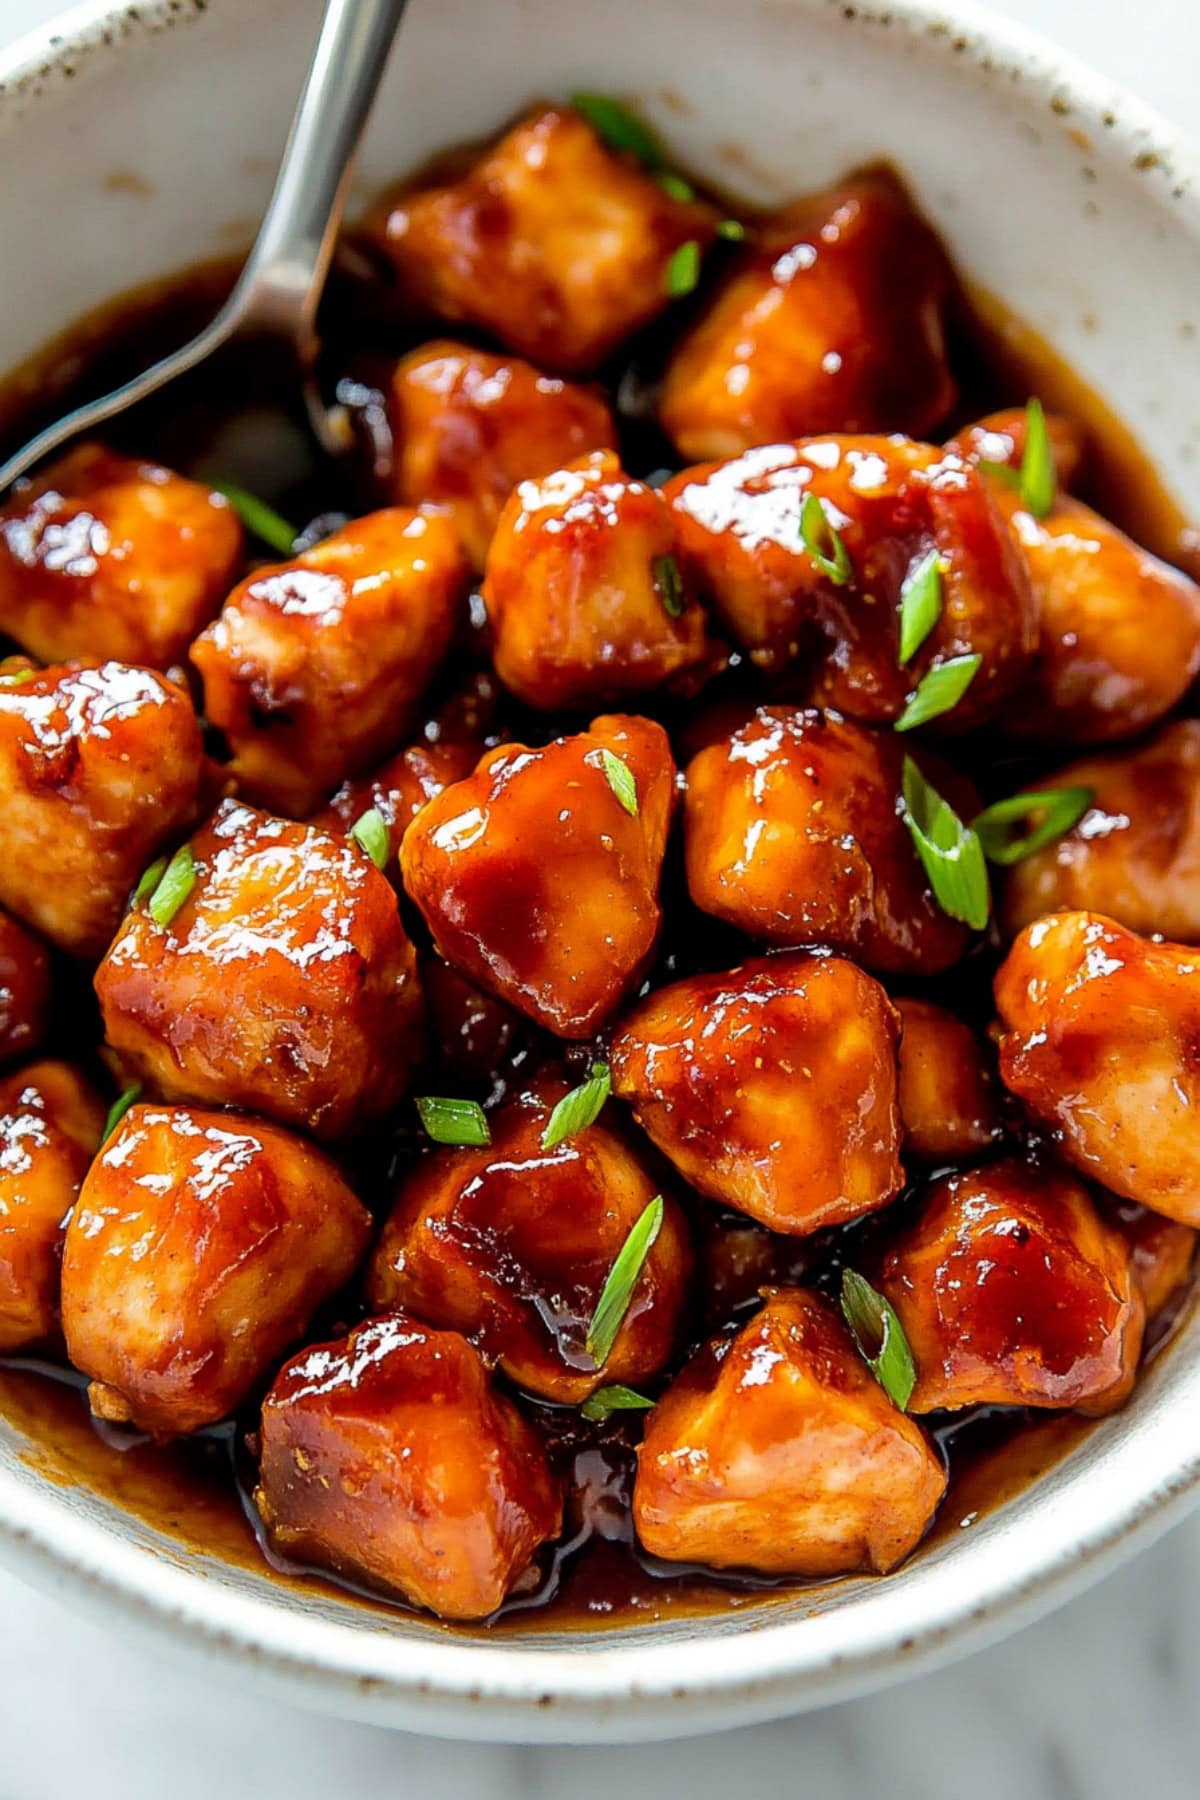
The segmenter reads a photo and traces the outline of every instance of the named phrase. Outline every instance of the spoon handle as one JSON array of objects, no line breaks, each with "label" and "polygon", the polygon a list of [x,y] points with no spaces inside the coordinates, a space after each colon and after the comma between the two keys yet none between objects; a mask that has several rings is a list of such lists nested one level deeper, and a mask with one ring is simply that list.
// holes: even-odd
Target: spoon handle
[{"label": "spoon handle", "polygon": [[294,116],[275,185],[252,250],[227,307],[236,329],[264,329],[296,343],[303,367],[312,357],[315,315],[341,217],[354,158],[407,0],[328,0],[304,89]]},{"label": "spoon handle", "polygon": [[79,407],[47,427],[0,466],[0,496],[15,481],[74,438],[95,429],[201,363],[240,330],[257,329],[273,332],[295,343],[302,371],[309,366],[315,347],[314,318],[340,219],[354,154],[373,101],[406,0],[328,0],[306,84],[294,116],[276,183],[258,234],[236,286],[219,313],[197,337],[107,395]]}]

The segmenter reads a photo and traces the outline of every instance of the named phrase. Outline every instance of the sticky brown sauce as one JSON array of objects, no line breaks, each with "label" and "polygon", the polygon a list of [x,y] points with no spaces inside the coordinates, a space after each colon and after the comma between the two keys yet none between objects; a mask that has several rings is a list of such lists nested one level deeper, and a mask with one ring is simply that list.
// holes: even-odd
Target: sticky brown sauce
[{"label": "sticky brown sauce", "polygon": [[[117,447],[156,457],[188,475],[219,476],[230,432],[262,433],[260,493],[296,521],[367,511],[389,452],[373,379],[401,351],[430,332],[402,333],[382,312],[359,246],[340,253],[323,310],[324,386],[350,406],[360,447],[345,472],[313,464],[298,406],[288,416],[286,374],[256,347],[230,350],[197,382],[173,391],[169,408],[150,403],[108,436]],[[0,1358],[0,1413],[30,1442],[23,1458],[47,1483],[88,1487],[191,1552],[261,1573],[268,1564],[286,1587],[393,1609],[395,1603],[354,1592],[315,1573],[281,1565],[259,1538],[252,1501],[252,1418],[165,1448],[93,1423],[81,1381],[65,1368]],[[798,1585],[655,1565],[633,1543],[629,1504],[637,1427],[620,1417],[578,1436],[560,1410],[537,1410],[572,1495],[564,1535],[488,1629],[597,1628],[794,1601]],[[956,424],[1036,394],[1086,425],[1091,450],[1077,491],[1148,547],[1200,577],[1200,542],[1129,431],[1043,340],[996,298],[978,289],[961,295],[952,324],[953,362],[963,393]],[[213,262],[125,295],[87,316],[0,384],[0,451],[13,447],[68,407],[108,390],[185,340],[210,319],[233,280],[237,263]],[[1078,1444],[1092,1424],[1072,1415],[1037,1415],[995,1410],[929,1422],[950,1470],[950,1486],[927,1543],[954,1537],[1019,1494]],[[624,461],[634,472],[647,473],[670,460],[666,446],[636,408],[622,417]],[[634,348],[631,366],[604,372],[609,387],[637,394],[641,362],[653,363],[654,333]],[[840,1262],[836,1245],[811,1256],[804,1246],[788,1247],[802,1273],[828,1282]],[[1153,1355],[1171,1339],[1173,1313],[1157,1321]],[[449,1634],[479,1629],[446,1624]],[[660,966],[673,966],[668,942]]]}]

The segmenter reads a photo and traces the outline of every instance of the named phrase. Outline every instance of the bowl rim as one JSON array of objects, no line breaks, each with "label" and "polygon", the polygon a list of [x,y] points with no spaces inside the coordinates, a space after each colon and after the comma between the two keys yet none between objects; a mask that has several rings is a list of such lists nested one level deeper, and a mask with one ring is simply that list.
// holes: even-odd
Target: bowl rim
[{"label": "bowl rim", "polygon": [[[608,1743],[691,1734],[782,1715],[924,1672],[998,1638],[1063,1601],[1175,1523],[1199,1498],[1200,1450],[1174,1423],[1200,1412],[1200,1320],[1194,1305],[1171,1347],[1145,1374],[1146,1413],[1124,1430],[1112,1418],[1010,1505],[986,1517],[971,1540],[972,1581],[964,1584],[930,1555],[909,1579],[866,1585],[865,1595],[829,1610],[762,1620],[732,1634],[699,1617],[696,1630],[651,1642],[634,1630],[621,1642],[577,1632],[568,1646],[406,1633],[381,1613],[379,1630],[367,1630],[205,1578],[197,1565],[138,1546],[72,1503],[70,1491],[11,1467],[0,1467],[0,1559],[76,1604],[199,1650],[222,1668],[249,1671],[288,1699],[353,1717],[460,1737]],[[1096,128],[1098,160],[1126,159],[1184,212],[1184,228],[1200,238],[1200,150],[1160,113],[1035,32],[972,0],[886,0],[881,10],[829,0],[768,0],[772,6],[816,14],[837,10],[851,29],[886,23],[1000,74],[1019,67],[1029,87],[1063,99],[1076,119]],[[133,13],[109,0],[86,0],[0,49],[0,117],[8,96],[36,91],[133,25],[156,29],[175,8],[156,0]],[[1084,1530],[1070,1501],[1097,1461]],[[217,10],[218,0],[190,0],[197,13]]]}]

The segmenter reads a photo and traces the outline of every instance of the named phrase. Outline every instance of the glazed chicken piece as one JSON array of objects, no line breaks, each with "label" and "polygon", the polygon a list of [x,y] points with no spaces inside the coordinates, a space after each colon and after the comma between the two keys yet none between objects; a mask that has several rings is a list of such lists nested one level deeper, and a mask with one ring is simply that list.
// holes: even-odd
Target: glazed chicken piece
[{"label": "glazed chicken piece", "polygon": [[933,1183],[917,1217],[884,1257],[877,1285],[898,1314],[913,1354],[918,1378],[907,1410],[919,1414],[985,1404],[1077,1409],[1091,1415],[1119,1407],[1132,1389],[1142,1343],[1146,1311],[1127,1242],[1105,1223],[1083,1185],[1067,1173],[1009,1158],[969,1173],[944,1176]]},{"label": "glazed chicken piece", "polygon": [[242,1107],[328,1139],[338,1136],[386,1112],[402,1095],[421,1045],[421,1002],[413,948],[404,930],[391,887],[358,845],[303,825],[283,822],[229,799],[191,842],[195,882],[168,923],[158,923],[146,898],[132,907],[95,977],[108,1042],[125,1066],[166,1097]]},{"label": "glazed chicken piece", "polygon": [[827,432],[927,432],[951,410],[956,391],[946,358],[943,315],[951,277],[944,253],[934,234],[914,212],[898,182],[882,173],[869,173],[798,201],[759,224],[725,283],[675,350],[668,364],[659,405],[659,420],[685,459],[732,457],[756,445]]},{"label": "glazed chicken piece", "polygon": [[232,771],[246,797],[290,816],[305,817],[348,776],[360,773],[402,740],[415,721],[421,697],[450,645],[469,569],[450,520],[438,514],[396,507],[356,520],[288,562],[259,569],[232,591],[218,619],[195,641],[191,656],[203,679],[206,717],[224,733],[232,752]]},{"label": "glazed chicken piece", "polygon": [[[966,927],[943,912],[930,889],[899,806],[905,744],[897,735],[869,730],[832,714],[786,707],[760,707],[750,723],[698,753],[686,771],[685,848],[688,884],[694,904],[757,939],[786,944],[819,943],[847,953],[875,971],[933,974],[948,968],[962,956],[970,934]],[[974,816],[978,802],[970,783],[924,751],[917,760],[931,783],[964,820]]]},{"label": "glazed chicken piece", "polygon": [[494,636],[494,665],[501,680],[527,704],[548,711],[610,704],[678,685],[683,677],[694,687],[709,654],[704,614],[687,593],[679,566],[677,530],[670,511],[657,491],[622,472],[615,453],[600,451],[541,480],[522,480],[504,508],[488,557],[483,593]]},{"label": "glazed chicken piece", "polygon": [[[677,473],[662,489],[676,517],[686,573],[756,663],[771,670],[800,658],[814,664],[810,698],[868,722],[895,722],[928,670],[955,658],[977,654],[983,659],[958,703],[938,719],[938,732],[970,730],[1004,706],[1027,674],[1038,636],[1027,572],[979,473],[941,449],[896,438],[842,437],[754,448],[731,462],[706,464]],[[900,659],[900,606],[906,583],[916,580],[931,556],[936,556],[941,608],[929,633],[903,664]],[[849,559],[844,572],[823,570],[808,551],[801,525],[803,503],[816,494]]]},{"label": "glazed chicken piece", "polygon": [[899,1102],[906,1153],[928,1161],[956,1161],[973,1157],[1000,1139],[1003,1128],[991,1061],[982,1042],[970,1026],[946,1008],[924,1000],[906,997],[894,1000],[903,1027],[899,1048]]},{"label": "glazed chicken piece", "polygon": [[860,1571],[886,1572],[905,1558],[922,1538],[946,1487],[946,1472],[920,1426],[896,1409],[868,1369],[831,1303],[813,1291],[796,1288],[772,1291],[760,1313],[735,1336],[715,1339],[690,1362],[650,1413],[639,1454],[633,1506],[638,1538],[658,1558],[816,1578]]},{"label": "glazed chicken piece", "polygon": [[0,1352],[6,1353],[53,1337],[59,1318],[60,1261],[65,1222],[101,1138],[106,1108],[79,1072],[64,1062],[46,1061],[32,1064],[0,1081]]},{"label": "glazed chicken piece", "polygon": [[238,571],[242,558],[242,531],[236,514],[222,495],[156,464],[116,455],[95,442],[75,447],[31,482],[21,483],[0,513],[0,626],[42,662],[113,659],[163,670],[182,660],[197,632],[216,614]]},{"label": "glazed chicken piece", "polygon": [[1200,669],[1200,587],[1180,571],[1160,561],[1087,506],[1060,493],[1047,517],[1038,520],[1025,506],[1019,494],[997,476],[988,483],[1028,566],[1039,624],[1039,647],[1033,677],[1004,714],[1004,728],[1017,736],[1068,743],[1103,743],[1133,735],[1155,723],[1181,699]]},{"label": "glazed chicken piece", "polygon": [[108,1420],[133,1423],[159,1440],[189,1433],[230,1414],[304,1328],[319,1303],[348,1281],[368,1241],[372,1222],[331,1161],[303,1141],[259,1121],[187,1108],[133,1105],[91,1167],[67,1227],[62,1276],[62,1321],[71,1363],[92,1378],[88,1396],[94,1413]]},{"label": "glazed chicken piece", "polygon": [[389,384],[388,412],[393,444],[392,486],[395,499],[402,504],[434,503],[449,514],[475,571],[480,574],[503,506],[519,481],[537,481],[592,451],[616,446],[615,425],[602,392],[544,374],[518,357],[496,355],[444,338],[422,345],[398,362]]},{"label": "glazed chicken piece", "polygon": [[588,731],[534,748],[512,743],[485,754],[474,774],[433,798],[410,827],[400,848],[404,887],[424,916],[439,953],[455,968],[560,1037],[590,1037],[639,978],[653,951],[661,920],[658,886],[674,794],[675,772],[665,731],[650,720],[619,715],[596,718]]},{"label": "glazed chicken piece", "polygon": [[852,964],[836,957],[780,956],[746,964],[727,973],[695,976],[655,991],[625,1020],[612,1041],[611,1058],[615,1091],[629,1101],[642,1128],[697,1190],[783,1233],[803,1234],[845,1222],[886,1204],[902,1187],[896,1057],[899,1021],[882,987]]},{"label": "glazed chicken piece", "polygon": [[[1024,408],[997,411],[971,424],[947,443],[947,449],[974,465],[981,460],[1019,470],[1024,456],[1027,440],[1027,414]],[[1068,491],[1073,487],[1084,459],[1086,442],[1082,427],[1067,415],[1049,412],[1044,415],[1058,486]]]},{"label": "glazed chicken piece", "polygon": [[113,937],[130,890],[162,847],[190,825],[197,811],[204,768],[201,734],[190,699],[180,687],[149,671],[109,661],[96,667],[71,662],[44,670],[15,685],[0,686],[0,902],[65,951],[96,959]]},{"label": "glazed chicken piece", "polygon": [[491,1142],[487,1147],[443,1150],[425,1159],[407,1179],[377,1246],[366,1288],[372,1309],[406,1308],[434,1325],[462,1331],[519,1386],[559,1404],[578,1404],[602,1384],[641,1385],[661,1372],[677,1345],[692,1268],[687,1226],[677,1202],[665,1195],[663,1222],[636,1283],[612,1350],[600,1367],[586,1348],[587,1332],[608,1275],[630,1232],[660,1189],[624,1141],[601,1120],[545,1151],[541,1144],[554,1106],[569,1090],[567,1081],[543,1077],[490,1118]]},{"label": "glazed chicken piece", "polygon": [[303,1349],[283,1366],[267,1396],[262,1410],[260,1482],[254,1497],[275,1550],[305,1564],[329,1568],[356,1583],[425,1607],[446,1619],[478,1619],[493,1613],[529,1568],[534,1552],[562,1528],[562,1494],[538,1435],[510,1399],[493,1389],[480,1353],[456,1332],[435,1330],[398,1312],[360,1325],[344,1339]]},{"label": "glazed chicken piece", "polygon": [[1200,721],[1177,719],[1137,749],[1113,751],[1074,762],[1031,788],[1091,787],[1095,799],[1071,831],[1010,867],[1004,876],[1002,914],[1012,934],[1046,914],[1069,910],[1100,911],[1142,934],[1160,933],[1176,943],[1200,943]]},{"label": "glazed chicken piece", "polygon": [[48,1029],[51,998],[51,973],[49,956],[44,945],[12,916],[0,910],[0,1064],[28,1055],[37,1049]]},{"label": "glazed chicken piece", "polygon": [[540,367],[574,375],[592,370],[630,334],[658,316],[671,301],[667,274],[672,256],[685,242],[707,247],[714,234],[717,214],[705,203],[676,199],[628,157],[609,151],[588,122],[567,107],[553,107],[532,113],[477,158],[457,180],[408,190],[386,204],[370,229],[395,270],[403,294],[442,318],[480,328]]},{"label": "glazed chicken piece", "polygon": [[1074,912],[1047,916],[1020,934],[995,979],[995,998],[1004,1029],[1000,1042],[1000,1074],[1006,1085],[1053,1134],[1065,1159],[1116,1193],[1193,1227],[1200,1221],[1200,951],[1140,938],[1099,913]]},{"label": "glazed chicken piece", "polygon": [[1195,1259],[1197,1233],[1193,1228],[1162,1216],[1135,1202],[1108,1197],[1102,1211],[1103,1219],[1124,1238],[1131,1252],[1133,1277],[1142,1294],[1148,1322],[1152,1320],[1179,1294],[1190,1277]]}]

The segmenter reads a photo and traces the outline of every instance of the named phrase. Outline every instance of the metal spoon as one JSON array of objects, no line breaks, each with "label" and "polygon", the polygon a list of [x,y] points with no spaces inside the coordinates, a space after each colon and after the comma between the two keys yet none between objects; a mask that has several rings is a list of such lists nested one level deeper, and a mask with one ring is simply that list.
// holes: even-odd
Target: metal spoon
[{"label": "metal spoon", "polygon": [[0,467],[0,493],[71,439],[95,429],[197,367],[236,336],[271,336],[288,344],[293,351],[312,429],[323,448],[336,454],[345,444],[321,401],[314,374],[317,344],[315,319],[345,201],[351,166],[407,0],[327,0],[308,76],[292,122],[275,186],[254,244],[233,291],[215,318],[197,337],[109,394],[75,409],[39,433]]}]

